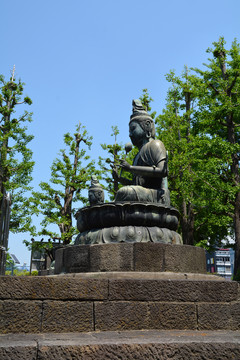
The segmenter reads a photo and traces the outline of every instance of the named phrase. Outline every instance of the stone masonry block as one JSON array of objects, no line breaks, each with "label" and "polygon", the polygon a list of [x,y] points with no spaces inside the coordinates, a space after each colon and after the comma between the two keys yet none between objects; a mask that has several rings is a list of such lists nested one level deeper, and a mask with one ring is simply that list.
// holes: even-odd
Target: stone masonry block
[{"label": "stone masonry block", "polygon": [[211,303],[207,303],[203,304],[199,304],[197,305],[198,317],[198,326],[199,330],[227,330],[232,328],[231,309],[231,307],[229,303],[225,303],[219,304],[214,303],[210,304]]},{"label": "stone masonry block", "polygon": [[125,300],[132,301],[143,300],[147,301],[192,302],[225,302],[232,301],[237,299],[237,283],[232,282],[232,283],[224,281],[208,281],[174,280],[142,280],[138,279],[112,280],[109,280],[109,300]]},{"label": "stone masonry block", "polygon": [[185,272],[198,273],[205,273],[206,269],[205,250],[202,248],[185,245],[184,246],[180,245],[170,245],[165,247],[165,271]]},{"label": "stone masonry block", "polygon": [[0,333],[37,333],[41,331],[42,301],[19,301],[5,300],[0,302]]},{"label": "stone masonry block", "polygon": [[166,244],[156,243],[134,243],[134,271],[170,271],[179,272],[202,273],[206,273],[206,266],[205,253],[204,249],[191,246],[183,245]]},{"label": "stone masonry block", "polygon": [[101,331],[135,330],[148,329],[148,307],[147,303],[137,302],[95,302],[95,329]]},{"label": "stone masonry block", "polygon": [[230,307],[232,323],[232,330],[240,330],[240,301],[231,303]]},{"label": "stone masonry block", "polygon": [[63,276],[36,277],[7,277],[0,277],[0,299],[36,299],[40,300],[49,299],[69,300],[74,299],[79,299],[83,300],[88,299],[96,299],[103,300],[107,298],[108,294],[108,280],[100,279],[83,279],[79,278],[77,279],[73,276]]},{"label": "stone masonry block", "polygon": [[[196,294],[196,301],[209,302],[227,302],[236,301],[238,297],[238,283],[236,282],[222,281],[209,281],[201,280],[198,282],[198,291]],[[193,287],[195,282],[196,281],[193,281]],[[189,283],[191,287],[191,280]],[[192,286],[192,291],[194,291],[194,289]]]},{"label": "stone masonry block", "polygon": [[[144,271],[148,272],[155,271],[165,271],[164,259],[165,249],[168,245],[164,244],[157,244],[149,242],[150,243],[135,243],[134,246],[134,270],[137,271]],[[156,246],[159,245],[161,246]]]},{"label": "stone masonry block", "polygon": [[64,250],[65,249],[62,248],[58,249],[55,253],[55,267],[54,272],[55,274],[59,274],[63,272],[64,272],[65,268],[64,270],[63,258]]},{"label": "stone masonry block", "polygon": [[0,359],[3,360],[39,360],[37,357],[37,344],[31,346],[27,346],[24,344],[18,346],[14,346],[4,347],[0,346]]},{"label": "stone masonry block", "polygon": [[90,268],[90,245],[80,245],[74,246],[70,245],[69,247],[66,247],[63,256],[63,261],[64,271],[67,273],[88,272],[91,271]]},{"label": "stone masonry block", "polygon": [[98,244],[90,246],[90,259],[91,265],[90,267],[92,272],[99,271],[133,271],[133,244],[125,243],[113,243],[109,244],[98,245]]},{"label": "stone masonry block", "polygon": [[42,331],[43,332],[88,332],[94,330],[93,321],[93,302],[66,301],[44,301],[43,304]]},{"label": "stone masonry block", "polygon": [[122,359],[127,360],[141,360],[145,359],[152,360],[160,359],[183,360],[181,359],[187,360],[191,359],[198,360],[207,360],[211,359],[224,360],[240,359],[240,346],[237,344],[227,344],[217,343],[213,344],[206,342],[203,344],[189,342],[184,344],[174,343],[169,344],[161,343],[143,343],[139,344],[135,343],[129,344],[118,344],[120,343],[112,344],[105,343],[101,344],[94,344],[82,346],[78,345],[59,346],[55,347],[47,346],[40,346],[38,353],[38,360],[74,359],[95,360],[104,360],[109,359],[114,360],[118,360]]},{"label": "stone masonry block", "polygon": [[154,329],[162,329],[166,330],[177,329],[181,330],[188,329],[197,329],[197,318],[196,305],[189,303],[185,304],[173,303],[162,303],[154,302],[149,304],[149,328]]}]

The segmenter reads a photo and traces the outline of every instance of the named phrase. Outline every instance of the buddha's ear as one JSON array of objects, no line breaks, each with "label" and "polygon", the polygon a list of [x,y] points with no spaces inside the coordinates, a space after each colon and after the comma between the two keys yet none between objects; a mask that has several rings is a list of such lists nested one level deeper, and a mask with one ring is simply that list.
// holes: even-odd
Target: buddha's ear
[{"label": "buddha's ear", "polygon": [[150,131],[151,133],[152,128],[152,124],[150,120],[146,120],[145,125],[145,127],[146,131]]}]

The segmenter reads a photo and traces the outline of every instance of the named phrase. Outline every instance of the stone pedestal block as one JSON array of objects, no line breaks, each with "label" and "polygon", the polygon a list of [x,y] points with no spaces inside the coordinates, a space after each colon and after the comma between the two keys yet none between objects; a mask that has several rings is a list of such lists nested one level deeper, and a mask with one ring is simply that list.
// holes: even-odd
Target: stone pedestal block
[{"label": "stone pedestal block", "polygon": [[175,272],[198,273],[206,273],[206,268],[205,251],[201,248],[185,245],[179,245],[155,243],[116,243],[106,244],[84,245],[73,245],[67,246],[56,251],[55,266],[55,274],[66,273],[102,272],[123,271],[154,272],[164,272],[168,271]]}]

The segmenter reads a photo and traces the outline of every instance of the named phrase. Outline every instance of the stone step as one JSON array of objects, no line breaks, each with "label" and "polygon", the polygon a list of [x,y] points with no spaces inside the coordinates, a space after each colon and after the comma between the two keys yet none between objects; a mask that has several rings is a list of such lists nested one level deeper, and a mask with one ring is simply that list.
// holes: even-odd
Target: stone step
[{"label": "stone step", "polygon": [[134,273],[80,274],[75,274],[41,277],[0,277],[0,333],[28,333],[110,331],[135,330],[148,330],[152,329],[165,330],[240,330],[240,315],[239,286],[237,282],[222,281],[210,276],[209,279],[203,275],[204,280],[199,278],[196,274],[178,274],[169,274],[162,278],[155,273]]},{"label": "stone step", "polygon": [[91,360],[95,359],[100,360],[110,359],[113,360],[141,360],[145,359],[154,360],[160,359],[165,360],[177,360],[181,359],[188,360],[236,360],[240,359],[240,331],[183,331],[175,330],[167,331],[151,330],[145,331],[94,332],[84,333],[69,333],[55,334],[51,333],[41,334],[16,334],[0,335],[0,360],[53,360],[57,359],[66,360],[76,359]]}]

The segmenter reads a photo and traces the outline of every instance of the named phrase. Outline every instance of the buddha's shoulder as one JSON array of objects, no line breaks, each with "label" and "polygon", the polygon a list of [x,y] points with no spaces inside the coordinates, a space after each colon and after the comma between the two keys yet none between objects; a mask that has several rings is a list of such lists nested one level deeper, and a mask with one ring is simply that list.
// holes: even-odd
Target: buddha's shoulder
[{"label": "buddha's shoulder", "polygon": [[156,139],[153,140],[146,144],[148,146],[146,147],[152,150],[150,151],[154,151],[165,150],[165,148],[163,142],[160,140],[154,140]]}]

